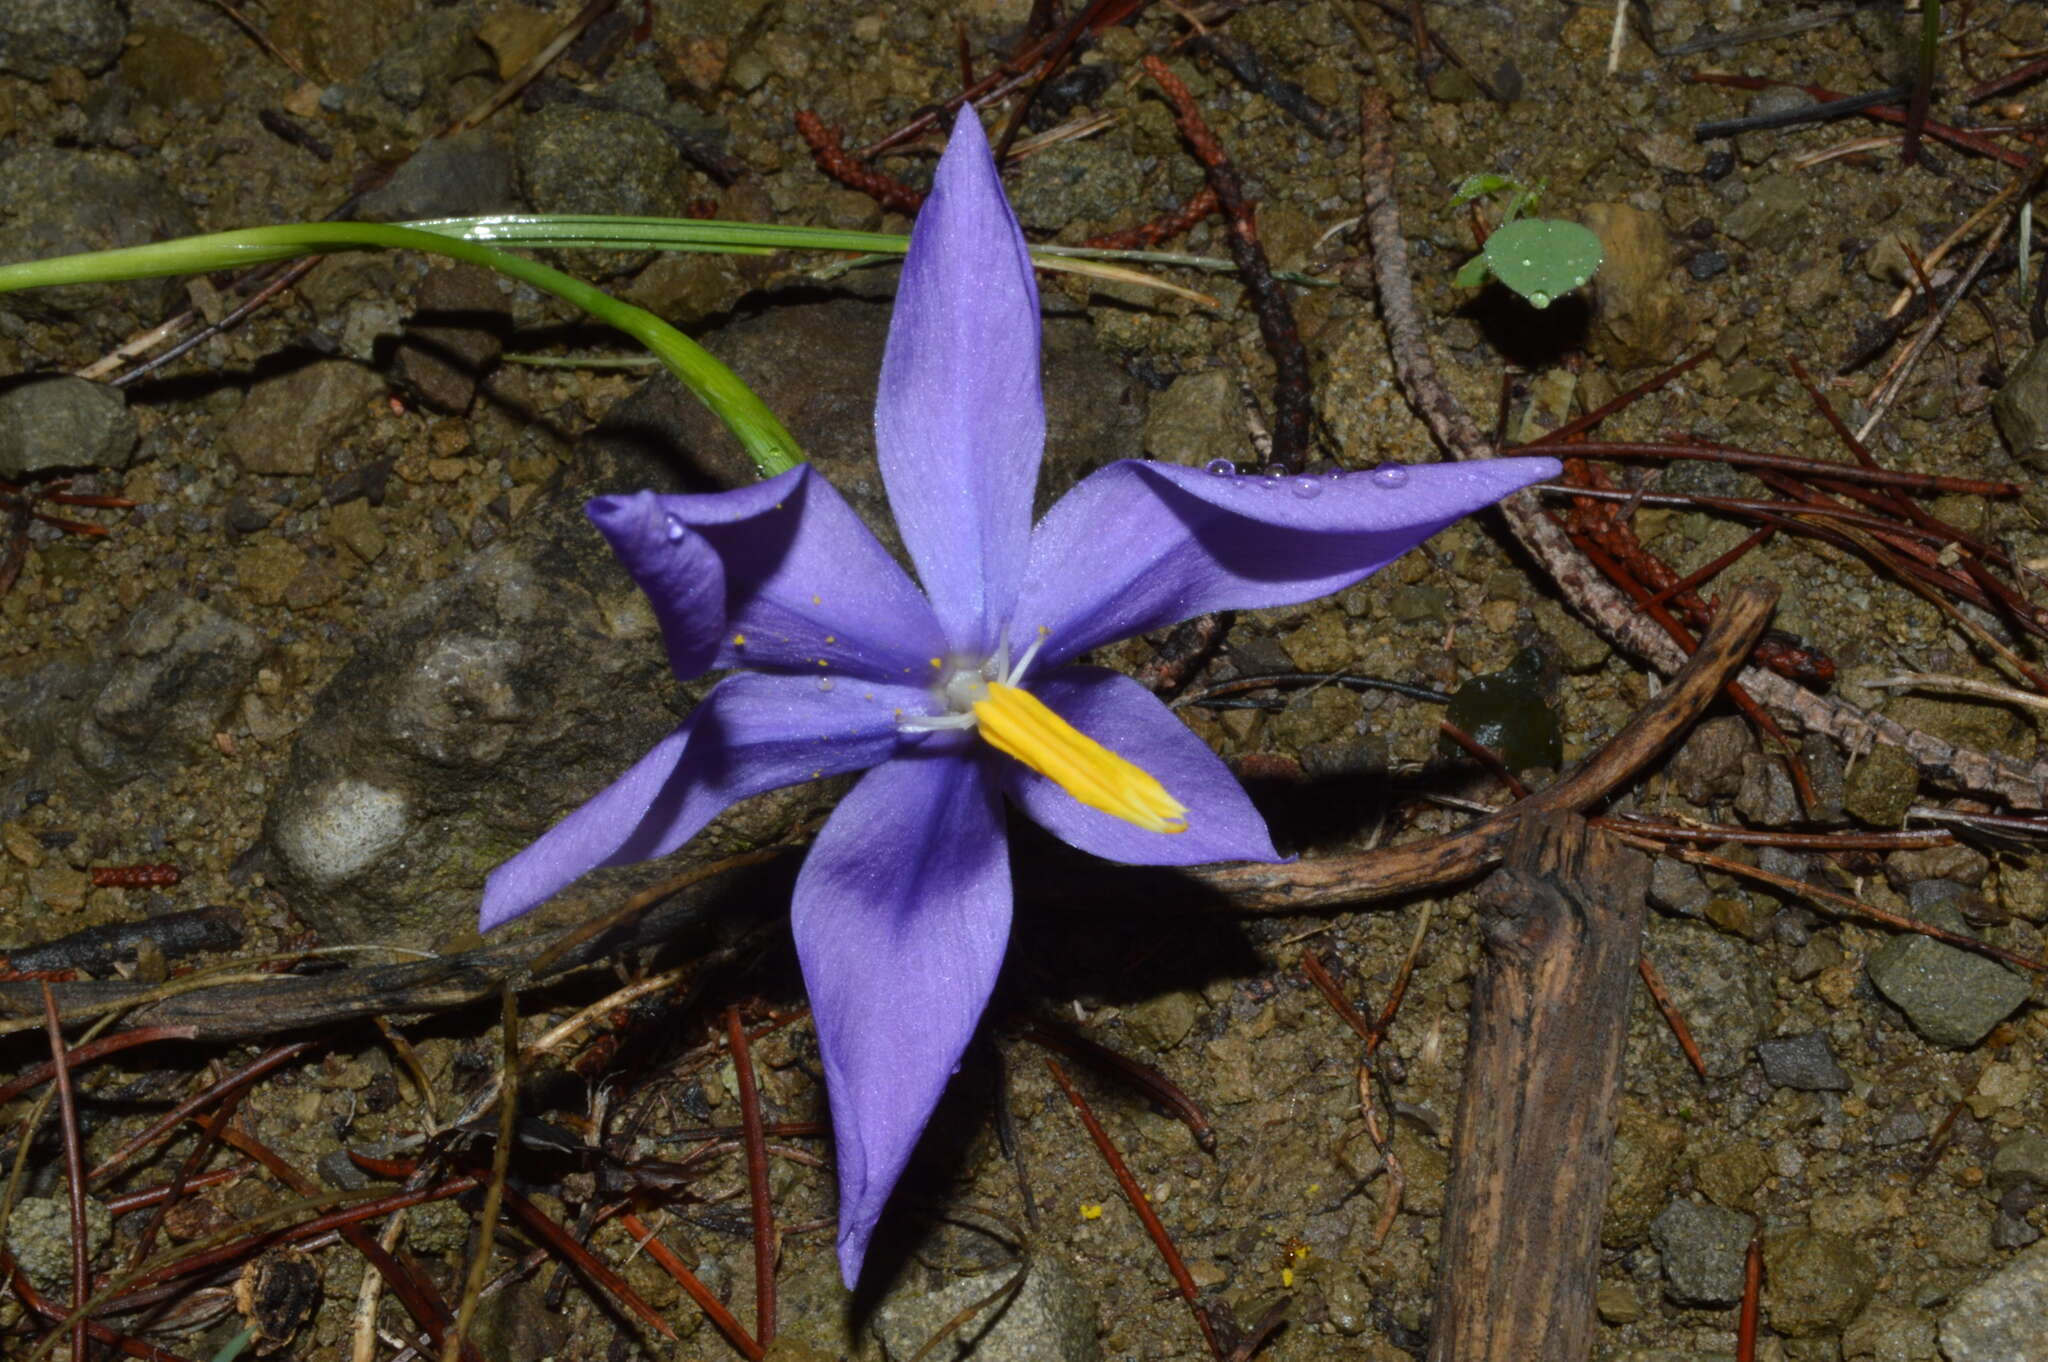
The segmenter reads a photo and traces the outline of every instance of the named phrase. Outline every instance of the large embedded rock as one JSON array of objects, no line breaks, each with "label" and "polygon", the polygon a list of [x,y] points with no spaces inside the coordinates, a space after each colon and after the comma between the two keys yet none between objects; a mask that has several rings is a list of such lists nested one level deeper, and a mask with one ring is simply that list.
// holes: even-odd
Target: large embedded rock
[{"label": "large embedded rock", "polygon": [[103,70],[119,56],[129,27],[126,7],[118,0],[8,0],[0,6],[0,71],[45,81],[61,68],[75,68],[89,75]]},{"label": "large embedded rock", "polygon": [[[0,161],[0,237],[5,239],[7,260],[17,261],[140,245],[197,231],[183,203],[151,168],[131,157],[112,152],[37,146]],[[103,337],[162,320],[158,313],[182,296],[181,280],[163,279],[111,284],[82,284],[27,290],[0,298],[0,307],[26,317],[89,325]]]}]

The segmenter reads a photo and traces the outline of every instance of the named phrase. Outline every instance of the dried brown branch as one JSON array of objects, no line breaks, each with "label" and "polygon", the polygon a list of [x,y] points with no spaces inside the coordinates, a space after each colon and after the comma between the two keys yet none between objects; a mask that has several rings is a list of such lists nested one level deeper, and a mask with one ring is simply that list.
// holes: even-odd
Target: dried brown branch
[{"label": "dried brown branch", "polygon": [[1143,68],[1168,99],[1177,127],[1204,168],[1230,229],[1226,242],[1253,304],[1265,345],[1275,364],[1273,455],[1276,461],[1297,472],[1305,460],[1309,446],[1312,409],[1308,357],[1283,287],[1274,278],[1258,234],[1255,207],[1220,142],[1205,124],[1191,93],[1159,57],[1149,54],[1142,59]]}]

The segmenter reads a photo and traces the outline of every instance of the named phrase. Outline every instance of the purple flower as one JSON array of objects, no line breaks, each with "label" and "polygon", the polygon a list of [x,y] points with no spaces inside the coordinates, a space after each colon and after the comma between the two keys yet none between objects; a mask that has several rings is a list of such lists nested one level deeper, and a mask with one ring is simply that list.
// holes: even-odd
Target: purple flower
[{"label": "purple flower", "polygon": [[791,917],[830,1092],[840,1184],[839,1259],[851,1286],[883,1207],[983,1012],[1005,950],[1012,905],[1003,799],[1070,844],[1116,862],[1165,865],[1278,859],[1263,821],[1222,762],[1155,698],[1130,678],[1076,661],[1093,648],[1211,611],[1288,605],[1336,591],[1379,569],[1456,519],[1559,470],[1552,459],[1527,458],[1279,480],[1124,460],[1090,475],[1033,527],[1030,515],[1043,442],[1039,311],[1031,263],[976,118],[961,115],[912,235],[883,361],[875,419],[879,466],[922,592],[825,480],[807,466],[732,493],[599,497],[587,511],[654,606],[677,675],[732,669],[680,726],[615,782],[489,876],[481,914],[486,930],[533,908],[591,869],[669,855],[736,800],[821,776],[866,771],[819,834],[796,883]]}]

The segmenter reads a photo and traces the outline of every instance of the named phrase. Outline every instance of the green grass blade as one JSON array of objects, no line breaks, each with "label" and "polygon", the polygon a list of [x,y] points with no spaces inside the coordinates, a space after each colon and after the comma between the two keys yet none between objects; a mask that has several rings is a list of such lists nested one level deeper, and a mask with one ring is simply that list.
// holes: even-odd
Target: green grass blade
[{"label": "green grass blade", "polygon": [[796,441],[768,408],[724,365],[683,334],[648,311],[620,301],[589,284],[537,262],[459,237],[396,225],[338,222],[285,225],[220,233],[134,247],[0,266],[0,293],[33,287],[191,274],[275,262],[307,254],[363,249],[415,249],[489,268],[561,298],[639,341],[725,422],[747,450],[765,478],[790,469],[803,459]]}]

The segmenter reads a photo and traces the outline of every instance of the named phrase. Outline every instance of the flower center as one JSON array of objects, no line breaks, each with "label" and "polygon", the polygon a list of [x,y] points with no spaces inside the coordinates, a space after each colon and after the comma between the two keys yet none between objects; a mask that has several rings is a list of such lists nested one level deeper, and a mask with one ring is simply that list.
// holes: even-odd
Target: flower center
[{"label": "flower center", "polygon": [[1186,810],[1153,775],[1078,730],[1018,684],[1038,648],[1035,643],[1012,669],[1007,664],[1007,645],[985,666],[957,666],[940,687],[949,713],[901,721],[905,732],[974,726],[991,746],[1058,784],[1080,803],[1153,832],[1172,834],[1186,831]]}]

